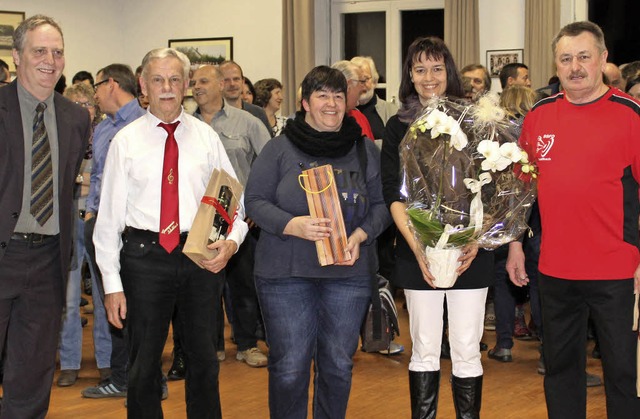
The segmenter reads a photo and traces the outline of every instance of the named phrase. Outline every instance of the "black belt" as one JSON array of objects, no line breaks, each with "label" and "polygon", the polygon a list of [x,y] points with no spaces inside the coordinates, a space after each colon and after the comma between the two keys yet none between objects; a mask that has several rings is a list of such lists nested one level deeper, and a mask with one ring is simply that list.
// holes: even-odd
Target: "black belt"
[{"label": "black belt", "polygon": [[[124,236],[132,240],[138,240],[147,242],[152,243],[157,243],[159,239],[159,233],[148,230],[143,230],[131,227],[126,227],[124,231]],[[184,244],[188,236],[188,232],[184,232],[180,234],[180,243]]]},{"label": "black belt", "polygon": [[59,235],[46,235],[35,233],[21,233],[15,232],[11,235],[11,239],[22,242],[26,242],[32,244],[36,244],[43,243],[47,241],[57,239]]}]

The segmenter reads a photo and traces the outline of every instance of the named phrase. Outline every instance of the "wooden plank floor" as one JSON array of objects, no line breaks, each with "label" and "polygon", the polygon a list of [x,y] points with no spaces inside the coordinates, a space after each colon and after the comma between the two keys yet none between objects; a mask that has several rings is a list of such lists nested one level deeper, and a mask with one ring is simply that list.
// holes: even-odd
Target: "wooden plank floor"
[{"label": "wooden plank floor", "polygon": [[[397,302],[399,310],[402,336],[396,339],[407,348],[403,354],[391,357],[360,352],[356,353],[352,389],[347,417],[352,419],[371,418],[390,419],[410,417],[407,371],[411,346],[408,334],[408,318],[406,310],[401,309],[404,300],[398,297]],[[514,362],[505,364],[492,360],[483,351],[483,364],[485,372],[481,417],[498,419],[519,418],[546,418],[546,411],[541,376],[535,372],[538,355],[537,342],[516,341],[513,352]],[[229,340],[229,329],[227,324],[226,359],[221,365],[220,381],[223,416],[231,419],[268,418],[267,368],[253,369],[235,360],[235,347]],[[87,314],[90,324],[84,330],[83,365],[78,382],[73,387],[61,388],[53,386],[49,419],[84,418],[105,418],[114,419],[127,418],[122,399],[108,399],[94,400],[81,398],[80,392],[83,388],[97,383],[98,375],[92,355],[91,326],[92,316]],[[163,402],[165,418],[185,418],[184,381],[169,382],[169,399]],[[438,418],[455,418],[449,381],[451,362],[443,359]],[[604,394],[604,387],[588,388],[588,418],[606,418]],[[588,371],[602,376],[600,361],[588,357]],[[171,364],[171,340],[165,348],[163,361],[165,372]],[[491,348],[495,342],[495,332],[485,332],[484,340]]]}]

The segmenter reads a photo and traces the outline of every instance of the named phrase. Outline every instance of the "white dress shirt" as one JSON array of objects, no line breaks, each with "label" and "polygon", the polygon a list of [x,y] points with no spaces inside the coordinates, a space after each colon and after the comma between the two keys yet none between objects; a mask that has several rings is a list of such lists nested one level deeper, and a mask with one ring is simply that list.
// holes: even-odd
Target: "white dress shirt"
[{"label": "white dress shirt", "polygon": [[[167,131],[157,125],[162,121],[148,111],[147,113],[119,131],[111,143],[104,168],[100,205],[93,236],[97,263],[102,273],[105,294],[123,291],[120,275],[120,251],[122,247],[121,233],[128,227],[159,232],[161,197],[161,180]],[[179,150],[178,176],[180,232],[189,231],[213,170],[221,168],[236,178],[236,175],[218,136],[210,126],[183,111],[176,120],[180,122],[174,134]],[[247,233],[248,227],[244,221],[244,203],[242,197],[229,239],[235,241],[239,248]]]}]

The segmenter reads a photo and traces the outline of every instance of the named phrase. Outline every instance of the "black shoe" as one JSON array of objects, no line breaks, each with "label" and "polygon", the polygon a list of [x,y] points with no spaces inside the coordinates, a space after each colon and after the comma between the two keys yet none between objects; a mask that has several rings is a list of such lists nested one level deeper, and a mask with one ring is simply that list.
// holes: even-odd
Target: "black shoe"
[{"label": "black shoe", "polygon": [[440,371],[422,372],[413,371],[409,370],[409,382],[412,418],[431,419],[435,419],[437,411],[440,377]]},{"label": "black shoe", "polygon": [[482,393],[483,376],[463,378],[457,377],[452,375],[451,383],[453,395],[453,400],[457,418],[466,419],[475,419],[480,417]]},{"label": "black shoe", "polygon": [[82,396],[86,398],[102,398],[125,397],[126,399],[127,393],[127,388],[121,388],[116,385],[109,379],[93,387],[88,387],[81,391]]},{"label": "black shoe", "polygon": [[495,360],[505,363],[510,362],[512,362],[512,358],[511,349],[494,347],[494,348],[488,351],[488,357]]},{"label": "black shoe", "polygon": [[83,307],[89,304],[88,300],[83,297],[80,298],[80,302],[79,306],[82,307]]},{"label": "black shoe", "polygon": [[174,357],[172,365],[167,374],[168,380],[173,381],[184,380],[186,375],[186,365],[185,361],[184,356],[181,350],[179,351],[174,351]]}]

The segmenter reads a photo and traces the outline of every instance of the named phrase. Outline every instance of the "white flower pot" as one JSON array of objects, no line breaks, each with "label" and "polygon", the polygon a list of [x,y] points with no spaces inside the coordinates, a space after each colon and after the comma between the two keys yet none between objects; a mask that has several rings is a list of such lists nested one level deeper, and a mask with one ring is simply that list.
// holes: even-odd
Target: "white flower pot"
[{"label": "white flower pot", "polygon": [[430,247],[426,247],[426,256],[428,263],[429,270],[435,279],[434,284],[437,288],[449,288],[454,285],[458,277],[456,270],[461,266],[461,262],[457,260],[462,256],[462,251],[460,248],[444,249],[437,249]]}]

